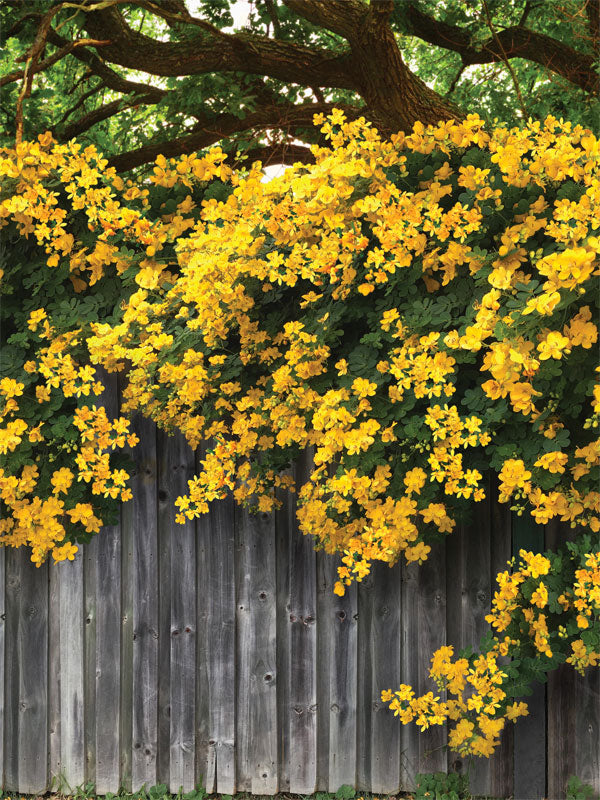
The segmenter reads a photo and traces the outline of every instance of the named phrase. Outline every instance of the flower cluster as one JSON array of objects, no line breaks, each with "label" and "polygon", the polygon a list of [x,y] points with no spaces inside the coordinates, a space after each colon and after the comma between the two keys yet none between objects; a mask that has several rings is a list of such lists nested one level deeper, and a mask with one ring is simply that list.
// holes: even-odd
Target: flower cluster
[{"label": "flower cluster", "polygon": [[581,672],[588,666],[597,666],[600,661],[600,638],[597,631],[600,618],[600,553],[585,552],[592,542],[588,535],[579,545],[571,543],[559,553],[536,554],[521,549],[518,564],[514,560],[508,565],[514,569],[499,574],[491,612],[486,618],[495,633],[486,643],[485,653],[455,657],[452,646],[440,647],[432,657],[430,674],[444,700],[430,693],[417,697],[410,686],[402,685],[397,691],[385,690],[381,696],[403,723],[414,721],[423,729],[450,721],[454,723],[449,732],[449,745],[460,753],[489,756],[499,743],[499,736],[506,723],[528,713],[527,703],[519,699],[527,682],[565,662]]},{"label": "flower cluster", "polygon": [[[94,148],[56,144],[49,135],[0,154],[0,219],[14,242],[15,266],[8,267],[0,290],[7,302],[9,360],[0,447],[8,458],[4,541],[38,544],[15,530],[38,525],[21,515],[26,488],[48,507],[34,513],[57,521],[55,544],[80,540],[98,526],[100,502],[127,499],[126,474],[111,449],[135,443],[124,419],[112,421],[90,395],[98,390],[94,366],[122,375],[122,413],[140,412],[167,431],[181,430],[192,447],[209,443],[200,471],[176,503],[178,522],[195,518],[230,491],[239,503],[267,512],[279,506],[281,490],[297,491],[299,526],[320,547],[341,556],[336,593],[367,575],[373,562],[420,561],[484,497],[490,470],[500,476],[499,500],[542,524],[554,519],[579,527],[588,537],[578,575],[555,568],[561,591],[540,579],[542,561],[500,576],[500,589],[489,618],[498,642],[474,659],[455,662],[449,650],[435,660],[434,678],[455,699],[415,698],[407,686],[392,700],[405,720],[456,719],[453,747],[489,755],[505,718],[518,717],[524,707],[508,701],[511,672],[500,660],[526,646],[532,659],[555,665],[558,652],[577,668],[597,662],[596,558],[600,528],[599,455],[600,388],[597,384],[599,209],[598,141],[589,131],[554,118],[490,131],[476,115],[402,133],[385,142],[363,118],[349,122],[337,111],[315,120],[329,146],[313,146],[314,165],[298,165],[265,184],[259,163],[242,173],[231,173],[220,150],[157,161],[152,176],[136,183],[119,178]],[[33,448],[49,428],[61,459],[53,473],[41,476]],[[296,481],[289,469],[305,450],[312,454],[313,469]],[[55,546],[46,541],[36,553],[41,557]],[[47,303],[34,296],[42,281]],[[59,411],[64,424],[48,423]]]}]

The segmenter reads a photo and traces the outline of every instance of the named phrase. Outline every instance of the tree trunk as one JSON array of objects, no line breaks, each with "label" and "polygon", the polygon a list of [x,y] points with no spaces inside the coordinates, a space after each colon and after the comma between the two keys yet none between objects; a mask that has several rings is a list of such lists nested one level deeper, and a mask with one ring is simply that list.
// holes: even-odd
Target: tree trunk
[{"label": "tree trunk", "polygon": [[367,104],[369,117],[383,134],[389,135],[399,130],[410,131],[417,120],[426,125],[449,119],[461,119],[464,115],[460,110],[430,88],[420,79],[410,71],[404,62],[392,31],[384,22],[383,3],[371,5],[372,12],[365,18],[365,23],[352,39],[351,44],[354,61],[354,70],[359,92]]}]

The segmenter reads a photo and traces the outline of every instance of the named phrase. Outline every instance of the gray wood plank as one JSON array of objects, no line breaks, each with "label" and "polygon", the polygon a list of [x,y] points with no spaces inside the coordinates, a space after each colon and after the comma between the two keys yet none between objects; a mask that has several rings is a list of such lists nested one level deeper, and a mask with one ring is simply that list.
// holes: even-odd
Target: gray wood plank
[{"label": "gray wood plank", "polygon": [[60,586],[60,668],[61,764],[63,776],[71,791],[85,782],[84,691],[84,604],[83,555],[81,546],[73,561],[59,563],[55,567],[59,574]]},{"label": "gray wood plank", "polygon": [[[532,694],[524,698],[530,713],[517,721],[514,731],[514,800],[535,800],[546,795],[546,684],[534,684]],[[544,548],[544,527],[537,524],[533,518],[525,514],[521,517],[513,515],[512,530],[513,554],[517,556],[521,548],[533,552],[542,552]]]},{"label": "gray wood plank", "polygon": [[588,667],[582,677],[576,673],[574,698],[575,702],[576,732],[576,761],[574,773],[583,782],[591,785],[596,793],[600,793],[600,669]]},{"label": "gray wood plank", "polygon": [[321,550],[316,552],[317,592],[317,618],[319,622],[317,630],[317,740],[319,744],[317,751],[317,791],[327,791],[329,780],[330,697],[330,681],[331,643],[333,628],[329,612],[329,599],[332,589],[329,585],[331,578],[328,568],[330,565],[325,552]]},{"label": "gray wood plank", "polygon": [[6,618],[5,597],[5,554],[6,548],[0,545],[0,787],[4,786],[4,731],[5,709],[4,683],[5,661],[5,622]]},{"label": "gray wood plank", "polygon": [[326,791],[335,792],[343,785],[356,786],[357,695],[358,641],[358,599],[356,583],[346,588],[346,594],[342,597],[335,595],[333,589],[338,577],[337,568],[340,562],[338,557],[321,554],[323,569],[321,576],[324,583],[323,608],[319,610],[319,627],[324,633],[320,640],[321,652],[327,653],[327,659],[322,661],[323,669],[319,668],[319,677],[323,676],[329,687],[328,704],[325,708],[320,707],[320,713],[328,719],[328,738],[323,747],[327,756]]},{"label": "gray wood plank", "polygon": [[[170,586],[171,590],[170,649],[170,703],[170,789],[175,794],[181,787],[185,793],[191,791],[195,784],[195,710],[194,706],[196,671],[196,535],[194,523],[190,521],[183,525],[176,524],[174,502],[177,496],[184,494],[188,488],[187,482],[194,475],[195,457],[182,435],[171,437],[165,454],[161,454],[161,462],[166,466],[160,471],[159,501],[167,504],[168,531],[170,539]],[[161,496],[161,491],[165,491],[166,497]]]},{"label": "gray wood plank", "polygon": [[134,451],[138,471],[131,480],[133,498],[129,503],[133,508],[134,529],[133,536],[133,713],[132,786],[134,792],[144,785],[151,786],[157,783],[158,676],[158,575],[156,427],[147,420],[135,418],[131,427],[140,440]]},{"label": "gray wood plank", "polygon": [[[434,544],[427,560],[422,564],[402,565],[402,683],[410,684],[419,696],[435,688],[429,674],[432,656],[435,650],[446,643],[446,575],[445,540]],[[445,747],[446,741],[446,726],[434,726],[421,733],[415,724],[404,725],[401,736],[401,789],[413,789],[415,776],[419,772],[445,771],[447,758]]]},{"label": "gray wood plank", "polygon": [[[317,624],[316,557],[312,541],[299,532],[296,520],[289,533],[290,614],[289,618],[290,656],[289,680],[290,728],[289,738],[290,792],[300,794],[311,794],[317,789]],[[308,479],[312,465],[311,455],[306,451],[299,460],[296,469],[296,477],[299,489]]]},{"label": "gray wood plank", "polygon": [[199,573],[199,630],[203,629],[205,645],[199,655],[203,662],[198,680],[206,676],[207,694],[203,690],[201,714],[207,714],[207,721],[200,717],[199,742],[199,756],[203,761],[197,766],[207,790],[230,794],[235,793],[235,625],[236,603],[235,574],[235,505],[232,497],[212,503],[211,512],[198,520]]},{"label": "gray wood plank", "polygon": [[[86,636],[86,727],[87,779],[95,781],[96,793],[117,792],[120,785],[119,745],[120,741],[120,718],[121,592],[120,512],[119,521],[111,526],[105,525],[86,547],[85,570]],[[118,376],[102,370],[98,370],[105,389],[99,399],[104,406],[109,420],[119,416]]]},{"label": "gray wood plank", "polygon": [[[490,539],[491,515],[489,490],[486,486],[486,499],[474,506],[472,519],[468,524],[462,525],[449,536],[446,545],[447,604],[446,609],[448,644],[453,645],[456,657],[461,649],[468,647],[478,650],[480,641],[489,628],[484,618],[490,611],[491,588],[491,562]],[[468,770],[470,790],[474,795],[482,796],[490,794],[490,760],[472,757],[465,759],[450,750],[448,756],[448,770],[461,773]]]},{"label": "gray wood plank", "polygon": [[[401,565],[401,586],[402,604],[401,637],[402,641],[401,654],[401,683],[410,684],[416,692],[420,692],[420,671],[418,637],[419,625],[419,573],[417,564],[408,565],[403,559]],[[400,787],[403,792],[415,789],[415,777],[420,771],[419,731],[416,725],[408,724],[401,727],[401,758]],[[359,716],[362,705],[359,694]]]},{"label": "gray wood plank", "polygon": [[95,698],[95,776],[96,792],[101,795],[109,792],[116,793],[120,785],[120,711],[121,613],[121,578],[120,525],[104,526],[97,539],[96,625],[95,648],[95,663],[96,671],[94,684]]},{"label": "gray wood plank", "polygon": [[51,790],[56,791],[59,787],[59,778],[61,770],[60,735],[60,574],[52,563],[49,568],[49,596],[48,671],[48,726],[49,786]]},{"label": "gray wood plank", "polygon": [[[136,508],[132,499],[121,506],[120,566],[121,586],[120,609],[119,700],[118,737],[119,746],[120,786],[131,792],[132,786],[133,716],[133,664],[134,620],[133,606],[134,602],[134,536],[136,528]],[[120,373],[117,378],[119,409],[122,401],[122,395],[126,380]],[[134,474],[136,470],[129,466],[128,471],[131,477],[129,484],[135,495]],[[127,447],[123,450],[136,462],[136,449]]]},{"label": "gray wood plank", "polygon": [[572,775],[580,776],[577,770],[577,717],[573,705],[576,701],[577,673],[566,663],[548,675],[548,730],[547,734],[548,780],[547,789],[549,799],[565,797],[567,780]]},{"label": "gray wood plank", "polygon": [[240,510],[238,516],[236,556],[237,588],[237,662],[236,742],[237,760],[236,789],[264,795],[277,792],[278,783],[277,766],[277,708],[275,523],[274,515],[262,513],[257,515]]},{"label": "gray wood plank", "polygon": [[171,725],[171,616],[172,594],[175,589],[171,583],[171,551],[173,536],[176,535],[174,520],[175,512],[174,497],[170,496],[169,488],[173,442],[164,431],[157,430],[157,469],[158,481],[157,485],[158,533],[158,577],[160,589],[159,593],[158,638],[158,702],[157,755],[157,782],[170,787]]},{"label": "gray wood plank", "polygon": [[401,783],[400,766],[401,738],[401,725],[387,705],[381,701],[381,690],[397,687],[401,682],[402,653],[401,624],[402,617],[401,570],[399,565],[392,568],[379,562],[372,565],[370,574],[358,585],[358,668],[359,704],[357,753],[358,757],[358,786],[369,791],[391,794],[398,792]]},{"label": "gray wood plank", "polygon": [[[511,514],[508,503],[502,504],[497,502],[498,491],[497,487],[498,483],[497,477],[491,475],[490,482],[490,497],[492,498],[490,506],[491,528],[491,575],[492,597],[497,588],[496,576],[507,569],[507,563],[512,557]],[[507,723],[501,736],[500,744],[495,753],[490,760],[490,792],[493,797],[510,797],[513,793],[514,761],[514,723]]]},{"label": "gray wood plank", "polygon": [[[214,749],[209,744],[210,738],[208,660],[208,626],[209,604],[208,592],[203,588],[209,586],[209,573],[210,563],[207,555],[210,543],[211,529],[208,516],[204,515],[195,520],[196,540],[196,580],[198,588],[197,596],[196,637],[195,734],[195,777],[196,785],[200,786],[210,793],[214,791],[214,769],[208,758],[214,756]],[[196,475],[200,468],[200,460],[205,454],[206,448],[203,444],[196,452]]]},{"label": "gray wood plank", "polygon": [[29,552],[23,548],[11,555],[12,567],[9,574],[9,593],[7,599],[7,614],[15,619],[16,625],[11,625],[12,641],[7,661],[12,673],[7,684],[7,690],[15,695],[11,699],[11,714],[14,719],[8,724],[15,738],[10,751],[8,765],[10,770],[7,776],[13,787],[23,794],[45,793],[48,782],[47,770],[48,764],[47,741],[48,649],[48,563],[36,568],[29,559]]},{"label": "gray wood plank", "polygon": [[[420,665],[419,670],[421,687],[420,692],[429,691],[435,688],[429,675],[432,655],[438,648],[446,644],[446,559],[445,554],[446,540],[434,544],[428,558],[419,568],[419,627],[418,644]],[[444,771],[446,765],[446,753],[447,731],[445,726],[433,726],[419,735],[420,762],[420,772]],[[440,693],[441,700],[445,697],[445,693]]]},{"label": "gray wood plank", "polygon": [[[565,797],[568,778],[574,775],[600,793],[600,669],[590,667],[581,676],[569,665],[565,664],[548,675],[547,696],[547,791],[549,798]],[[557,549],[567,541],[572,540],[581,530],[573,530],[566,524],[553,520],[546,526],[545,541],[547,549]]]},{"label": "gray wood plank", "polygon": [[5,602],[6,606],[5,643],[5,685],[4,736],[4,782],[3,787],[5,791],[19,791],[18,764],[19,676],[18,648],[19,622],[21,599],[21,568],[22,554],[18,549],[8,548],[5,552]]},{"label": "gray wood plank", "polygon": [[251,790],[253,794],[270,795],[278,792],[277,757],[277,719],[276,626],[276,572],[275,549],[275,520],[272,514],[261,514],[252,518],[252,552],[250,608],[253,647],[245,656],[251,659],[251,683],[250,687],[251,705],[250,727],[251,733],[250,765],[251,769]]},{"label": "gray wood plank", "polygon": [[238,509],[237,516],[235,551],[236,577],[236,705],[235,712],[236,734],[236,791],[250,792],[252,785],[252,733],[251,726],[252,704],[252,667],[256,652],[256,645],[252,617],[254,566],[254,556],[256,548],[256,537],[258,533],[255,518],[246,510]]},{"label": "gray wood plank", "polygon": [[[275,511],[277,606],[276,635],[276,666],[278,679],[277,694],[278,740],[278,775],[279,791],[289,791],[290,785],[290,653],[290,643],[289,630],[291,606],[290,601],[290,580],[289,559],[290,543],[289,530],[293,527],[296,516],[296,500],[294,494],[278,489],[277,496],[283,505]],[[290,470],[289,474],[295,475],[294,471]]]},{"label": "gray wood plank", "polygon": [[97,750],[96,733],[96,680],[97,676],[96,655],[97,595],[98,565],[98,547],[99,539],[103,534],[102,528],[98,535],[94,536],[91,541],[82,547],[84,592],[83,596],[84,640],[84,663],[83,667],[84,675],[83,685],[84,693],[84,717],[83,721],[85,752],[85,781],[91,783],[96,784],[96,754]]}]

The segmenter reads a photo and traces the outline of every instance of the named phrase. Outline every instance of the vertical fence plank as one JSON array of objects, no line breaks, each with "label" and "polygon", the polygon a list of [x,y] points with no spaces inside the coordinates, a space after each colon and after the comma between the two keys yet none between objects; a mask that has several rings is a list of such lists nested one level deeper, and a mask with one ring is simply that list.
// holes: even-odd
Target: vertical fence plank
[{"label": "vertical fence plank", "polygon": [[[492,597],[497,588],[496,578],[497,574],[507,569],[507,563],[512,557],[511,514],[509,504],[499,504],[496,499],[498,495],[497,478],[492,477],[490,484],[490,496],[493,500],[490,505],[491,533],[491,577]],[[500,744],[490,762],[490,794],[495,797],[509,797],[513,795],[514,772],[514,723],[507,723],[501,735]]]},{"label": "vertical fence plank", "polygon": [[199,765],[207,791],[231,794],[235,791],[235,624],[236,602],[235,571],[235,505],[232,497],[214,503],[209,514],[197,521],[202,557],[199,562],[199,614],[203,619],[205,646],[202,651],[203,665],[200,669],[200,675],[205,674],[208,690],[207,696],[203,702],[208,704],[205,732],[199,735],[207,737],[206,746],[200,749],[205,766]]},{"label": "vertical fence plank", "polygon": [[124,789],[131,790],[132,785],[133,706],[133,635],[134,631],[133,598],[133,565],[135,516],[133,502],[129,502],[123,505],[121,513],[121,625],[119,671],[120,675],[119,698],[119,748],[120,782]]},{"label": "vertical fence plank", "polygon": [[[434,651],[446,643],[446,568],[445,541],[439,541],[433,546],[428,558],[422,565],[402,565],[402,682],[412,685],[419,695],[432,690],[432,682],[429,676],[431,658]],[[446,737],[446,726],[434,726],[421,734],[415,724],[404,726],[401,737],[401,762],[402,766],[401,783],[404,790],[414,787],[415,775],[420,772],[445,771],[447,756],[445,749]]]},{"label": "vertical fence plank", "polygon": [[[546,686],[542,684],[534,685],[532,695],[525,697],[530,713],[517,721],[514,732],[514,800],[535,800],[546,796]],[[517,558],[520,549],[536,552],[541,552],[544,548],[544,528],[536,523],[530,516],[525,514],[521,517],[513,516],[512,526],[513,553]]]},{"label": "vertical fence plank", "polygon": [[47,786],[48,755],[47,751],[48,649],[48,567],[47,563],[36,569],[29,559],[29,551],[24,548],[17,551],[8,551],[6,557],[7,565],[6,608],[7,620],[6,701],[5,754],[6,789],[33,794],[45,793]]},{"label": "vertical fence plank", "polygon": [[156,427],[147,420],[135,418],[131,427],[140,439],[135,451],[137,470],[131,481],[133,498],[130,502],[134,524],[133,541],[133,684],[132,715],[133,719],[132,784],[133,792],[143,785],[151,786],[156,783],[157,771],[158,679],[158,579],[157,505],[156,490]]},{"label": "vertical fence plank", "polygon": [[121,623],[121,576],[120,525],[105,526],[99,535],[97,544],[96,623],[95,652],[96,678],[94,686],[95,694],[95,741],[96,745],[95,762],[96,766],[95,773],[96,792],[101,795],[108,792],[117,793],[120,783],[120,686],[121,682],[120,665],[121,649],[120,645]]},{"label": "vertical fence plank", "polygon": [[[290,530],[289,569],[290,579],[290,618],[289,628],[290,644],[289,692],[290,713],[289,755],[290,765],[290,793],[309,794],[316,790],[317,742],[317,716],[316,657],[317,653],[316,606],[316,559],[312,541],[301,534],[295,521]],[[310,474],[312,460],[310,454],[305,453],[300,459],[295,472],[299,489]]]},{"label": "vertical fence plank", "polygon": [[84,560],[81,546],[73,561],[60,563],[55,567],[59,574],[60,590],[60,667],[61,765],[64,778],[71,790],[85,782],[84,691],[83,679],[84,673]]},{"label": "vertical fence plank", "polygon": [[6,617],[5,600],[5,554],[6,548],[0,545],[0,787],[4,786],[4,733],[5,711],[4,683],[5,661],[5,621]]},{"label": "vertical fence plank", "polygon": [[[210,793],[215,791],[214,782],[215,778],[213,765],[209,765],[209,757],[214,756],[214,748],[209,746],[210,736],[208,662],[208,625],[209,603],[208,591],[209,581],[209,561],[208,556],[210,544],[211,530],[208,516],[204,515],[195,521],[196,539],[196,581],[198,589],[197,595],[196,634],[196,670],[195,703],[196,716],[195,727],[195,785],[200,786]],[[196,475],[199,471],[201,459],[205,452],[205,445],[196,450]]]},{"label": "vertical fence plank", "polygon": [[[170,787],[171,781],[170,769],[171,755],[171,673],[172,593],[178,590],[171,584],[171,549],[174,537],[179,533],[175,529],[174,518],[175,512],[174,499],[170,493],[171,468],[174,463],[174,455],[173,446],[177,444],[163,431],[157,430],[157,474],[158,554],[158,578],[159,584],[158,603],[158,705],[157,740],[157,782]],[[195,564],[191,566],[195,573]]]},{"label": "vertical fence plank", "polygon": [[4,746],[4,783],[3,788],[7,791],[19,791],[18,768],[18,741],[19,691],[19,655],[17,649],[21,597],[20,563],[24,553],[8,547],[5,556],[5,594],[6,614],[5,637],[6,641],[5,680]]},{"label": "vertical fence plank", "polygon": [[[419,693],[420,670],[418,638],[418,591],[419,587],[418,580],[419,573],[417,564],[408,565],[403,558],[401,564],[401,607],[402,611],[401,622],[401,682],[411,685]],[[401,726],[401,768],[400,777],[402,791],[415,789],[415,777],[420,771],[419,736],[418,728],[413,724]],[[362,707],[359,694],[359,715]]]},{"label": "vertical fence plank", "polygon": [[276,546],[277,611],[276,632],[277,707],[278,727],[278,779],[280,792],[289,791],[290,785],[290,760],[289,756],[290,712],[290,642],[289,631],[291,607],[290,602],[290,585],[289,556],[290,542],[289,531],[295,522],[296,504],[295,497],[290,493],[279,490],[277,494],[282,503],[281,508],[275,512]]},{"label": "vertical fence plank", "polygon": [[278,783],[277,766],[277,686],[276,653],[276,612],[275,519],[273,515],[263,513],[256,515],[240,511],[238,517],[236,555],[237,617],[236,682],[237,686],[236,705],[236,742],[237,762],[236,791],[251,791],[255,794],[272,794],[277,792]]},{"label": "vertical fence plank", "polygon": [[[596,792],[600,792],[600,749],[598,745],[600,738],[600,669],[590,667],[580,676],[570,665],[564,664],[548,676],[547,697],[547,733],[548,797],[565,797],[568,778],[574,775],[584,782],[593,786]],[[575,536],[576,532],[566,524],[553,520],[546,527],[545,543],[547,548],[555,550]]]},{"label": "vertical fence plank", "polygon": [[86,781],[96,784],[96,755],[97,751],[96,732],[96,679],[97,675],[96,656],[97,595],[98,565],[98,544],[102,531],[82,548],[84,592],[83,596],[84,606],[83,612],[84,620],[84,666],[83,671],[84,709],[84,741],[85,767]]},{"label": "vertical fence plank", "polygon": [[[419,627],[418,642],[420,666],[421,691],[430,691],[432,687],[429,673],[433,652],[446,643],[446,558],[445,553],[446,541],[435,543],[427,560],[419,568]],[[446,770],[446,753],[447,731],[445,725],[432,727],[419,735],[420,765],[421,772],[433,772]]]},{"label": "vertical fence plank", "polygon": [[[97,794],[116,793],[120,787],[120,766],[121,716],[120,711],[121,661],[121,529],[119,511],[119,521],[112,526],[105,525],[86,549],[85,575],[86,581],[86,648],[88,665],[86,687],[86,715],[92,719],[89,726],[86,721],[88,750],[93,746],[93,753],[88,758],[88,779],[92,779],[91,766]],[[101,399],[109,419],[119,416],[118,376],[99,369],[104,388]]]},{"label": "vertical fence plank", "polygon": [[401,568],[375,563],[366,579],[358,586],[358,693],[359,703],[357,755],[358,759],[358,786],[366,790],[390,794],[398,792],[401,783],[400,770],[401,726],[387,705],[380,700],[382,690],[397,687],[401,681],[401,629],[402,609],[401,586]]},{"label": "vertical fence plank", "polygon": [[[195,465],[194,454],[181,434],[170,439],[159,484],[159,499],[168,502],[166,522],[170,540],[170,586],[171,608],[170,633],[170,756],[169,761],[170,789],[174,794],[181,788],[186,792],[192,791],[195,783],[195,710],[194,706],[196,671],[196,577],[195,524],[189,520],[184,526],[175,523],[175,499],[188,491],[188,480],[193,476]],[[162,498],[161,491],[167,496]]]},{"label": "vertical fence plank", "polygon": [[574,696],[576,704],[576,733],[577,755],[574,773],[585,783],[592,785],[596,793],[600,792],[600,669],[588,667],[583,676],[576,675]]},{"label": "vertical fence plank", "polygon": [[318,743],[316,772],[317,778],[316,790],[321,791],[327,791],[329,780],[330,703],[331,683],[332,676],[330,668],[333,627],[329,612],[330,598],[332,591],[330,563],[326,553],[322,550],[316,553],[317,617],[318,622],[317,629],[317,739]]},{"label": "vertical fence plank", "polygon": [[275,552],[275,521],[273,515],[261,514],[252,518],[252,537],[250,550],[252,557],[250,568],[250,610],[253,646],[251,651],[241,656],[251,659],[251,681],[250,685],[251,707],[250,727],[251,735],[251,790],[253,794],[270,795],[278,792],[277,755],[277,685],[278,677],[276,669],[276,575]]},{"label": "vertical fence plank", "polygon": [[252,674],[256,645],[251,615],[253,602],[253,586],[256,546],[256,537],[259,533],[255,524],[255,520],[249,512],[239,509],[237,515],[235,552],[236,576],[236,702],[235,712],[236,732],[236,788],[238,792],[251,790],[252,782],[252,735],[251,728],[252,698],[251,694]]},{"label": "vertical fence plank", "polygon": [[327,757],[327,791],[334,792],[344,785],[356,786],[357,692],[357,663],[358,605],[357,586],[353,584],[346,588],[346,594],[342,597],[335,595],[333,590],[337,577],[338,558],[323,554],[323,572],[324,586],[323,607],[320,611],[319,623],[323,631],[321,640],[320,655],[326,654],[328,659],[322,658],[319,673],[329,684],[328,707],[318,709],[328,720],[328,741],[323,744]]},{"label": "vertical fence plank", "polygon": [[59,781],[61,769],[60,712],[60,579],[59,570],[52,563],[49,567],[49,600],[48,611],[49,615],[48,636],[48,765],[49,788],[53,791],[60,790]]},{"label": "vertical fence plank", "polygon": [[[478,650],[480,641],[489,628],[484,616],[489,613],[491,592],[490,509],[489,491],[486,486],[486,498],[475,506],[472,517],[468,524],[460,526],[449,538],[446,545],[447,561],[447,603],[446,608],[448,644],[453,645],[455,656],[462,649],[468,647]],[[470,790],[474,795],[487,795],[490,791],[490,759],[470,757],[468,767]],[[464,772],[463,758],[450,750],[448,754],[448,771]]]}]

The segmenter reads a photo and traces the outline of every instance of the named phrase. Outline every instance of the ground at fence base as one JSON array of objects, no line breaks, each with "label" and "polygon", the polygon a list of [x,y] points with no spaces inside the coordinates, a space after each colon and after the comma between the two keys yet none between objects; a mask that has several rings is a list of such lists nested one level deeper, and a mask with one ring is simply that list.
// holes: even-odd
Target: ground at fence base
[{"label": "ground at fence base", "polygon": [[[166,785],[161,784],[133,793],[122,791],[117,794],[109,793],[103,796],[105,800],[513,800],[472,795],[469,790],[468,776],[456,773],[430,773],[416,776],[416,791],[394,795],[377,795],[370,793],[360,793],[349,786],[343,786],[335,793],[320,792],[313,795],[293,795],[288,793],[260,796],[244,792],[233,795],[219,794],[208,794],[202,787],[190,792],[169,793]],[[95,794],[93,783],[65,791],[65,787],[58,785],[55,791],[42,796],[11,795],[0,791],[0,800],[95,800],[100,797]],[[600,800],[599,796],[592,787],[571,775],[565,788],[565,800]],[[559,800],[556,798],[546,798],[543,800]]]}]

